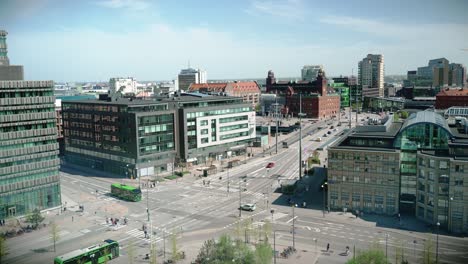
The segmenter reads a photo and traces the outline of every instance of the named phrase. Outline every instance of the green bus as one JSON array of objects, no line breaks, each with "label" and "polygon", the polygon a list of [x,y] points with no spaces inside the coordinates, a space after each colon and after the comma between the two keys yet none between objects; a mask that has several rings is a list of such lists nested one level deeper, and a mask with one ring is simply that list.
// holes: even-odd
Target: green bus
[{"label": "green bus", "polygon": [[132,201],[136,202],[137,201],[141,201],[141,189],[128,185],[116,183],[115,183],[111,185],[111,193],[112,195],[117,197],[128,201]]},{"label": "green bus", "polygon": [[107,239],[103,243],[86,248],[73,251],[61,256],[54,258],[54,264],[96,264],[105,263],[119,256],[119,246],[118,242],[113,240]]}]

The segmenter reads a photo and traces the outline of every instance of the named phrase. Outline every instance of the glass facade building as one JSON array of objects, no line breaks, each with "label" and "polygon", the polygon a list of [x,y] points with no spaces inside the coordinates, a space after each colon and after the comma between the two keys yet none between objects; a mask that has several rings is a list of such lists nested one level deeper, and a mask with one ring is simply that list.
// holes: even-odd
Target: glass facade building
[{"label": "glass facade building", "polygon": [[26,214],[35,209],[45,209],[61,206],[58,149],[55,104],[55,97],[53,93],[54,81],[0,81],[0,219]]},{"label": "glass facade building", "polygon": [[[329,204],[332,209],[339,209],[344,207],[376,213],[392,214],[397,213],[409,213],[430,224],[441,223],[442,227],[454,232],[468,232],[468,198],[462,194],[468,192],[468,172],[468,137],[467,128],[459,124],[449,128],[447,121],[440,115],[431,111],[421,111],[410,116],[404,123],[394,122],[379,126],[357,127],[329,149]],[[368,200],[374,203],[369,211],[369,205],[365,201],[354,203],[349,192],[362,189],[371,193]],[[390,206],[395,206],[395,210],[389,209],[389,205],[384,197],[384,210],[374,205],[379,196],[388,196],[390,193],[393,198]],[[361,164],[362,156],[366,156],[365,161],[378,157],[377,161]],[[376,178],[380,189],[374,187],[372,178]],[[385,162],[385,156],[392,157]],[[363,176],[365,187],[361,186]],[[345,198],[347,203],[343,203],[343,193]],[[348,161],[350,157],[354,158],[352,162]],[[371,175],[365,180],[369,171]],[[376,167],[376,171],[372,171],[372,167]]]}]

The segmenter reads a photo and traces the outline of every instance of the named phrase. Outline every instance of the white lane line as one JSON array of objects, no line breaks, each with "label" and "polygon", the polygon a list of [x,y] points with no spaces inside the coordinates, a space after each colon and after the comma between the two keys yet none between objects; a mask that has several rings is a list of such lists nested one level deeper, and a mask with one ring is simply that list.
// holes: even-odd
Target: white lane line
[{"label": "white lane line", "polygon": [[296,217],[292,218],[285,223],[291,223],[289,222],[293,221],[293,219],[295,219],[299,216],[294,216]]}]

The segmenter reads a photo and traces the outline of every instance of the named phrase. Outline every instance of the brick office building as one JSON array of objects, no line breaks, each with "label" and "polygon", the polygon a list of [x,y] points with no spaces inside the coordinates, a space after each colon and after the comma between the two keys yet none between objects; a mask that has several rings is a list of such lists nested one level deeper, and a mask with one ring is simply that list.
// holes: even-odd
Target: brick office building
[{"label": "brick office building", "polygon": [[468,106],[468,89],[461,89],[459,88],[455,89],[451,89],[447,88],[447,89],[442,90],[436,95],[436,99],[435,108],[438,109],[445,109],[449,108],[453,106]]},{"label": "brick office building", "polygon": [[302,112],[309,118],[325,118],[334,116],[339,113],[340,105],[340,95],[336,93],[334,89],[327,86],[327,81],[324,71],[320,70],[315,81],[298,81],[294,82],[290,81],[276,81],[273,71],[268,71],[268,76],[266,80],[266,89],[267,93],[274,93],[285,98],[285,105],[293,115],[297,115],[300,111],[300,100],[302,100]]}]

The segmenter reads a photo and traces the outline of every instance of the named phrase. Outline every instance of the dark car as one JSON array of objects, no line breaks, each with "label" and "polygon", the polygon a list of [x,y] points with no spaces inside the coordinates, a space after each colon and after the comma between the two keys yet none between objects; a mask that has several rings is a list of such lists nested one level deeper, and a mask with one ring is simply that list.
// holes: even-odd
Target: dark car
[{"label": "dark car", "polygon": [[333,131],[328,131],[327,134],[331,134],[332,132]]},{"label": "dark car", "polygon": [[266,168],[273,168],[275,165],[275,163],[273,162],[269,162],[266,166]]}]

